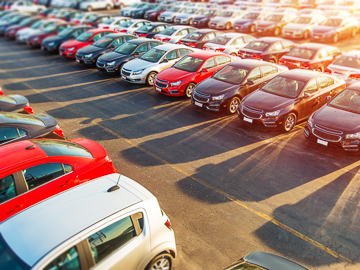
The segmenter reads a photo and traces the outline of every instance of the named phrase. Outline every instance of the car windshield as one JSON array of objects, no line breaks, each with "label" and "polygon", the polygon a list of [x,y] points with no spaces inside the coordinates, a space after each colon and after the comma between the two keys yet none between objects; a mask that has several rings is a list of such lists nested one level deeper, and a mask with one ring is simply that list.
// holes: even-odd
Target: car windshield
[{"label": "car windshield", "polygon": [[16,23],[20,21],[22,18],[23,17],[17,16],[19,17],[15,17],[10,20],[11,25],[12,23]]},{"label": "car windshield", "polygon": [[202,59],[190,56],[185,56],[172,66],[175,68],[186,71],[191,72],[196,72],[201,65],[204,61],[204,59]]},{"label": "car windshield", "polygon": [[147,32],[151,30],[154,26],[150,25],[144,25],[138,29],[138,31],[142,31]]},{"label": "car windshield", "polygon": [[354,112],[360,114],[360,92],[350,89],[345,89],[338,95],[333,99],[330,101],[329,105],[338,108],[348,111]]},{"label": "car windshield", "polygon": [[159,33],[160,34],[170,36],[177,31],[176,29],[172,28],[168,28],[164,30]]},{"label": "car windshield", "polygon": [[125,43],[123,44],[116,49],[115,52],[120,53],[126,55],[128,55],[132,53],[137,46],[137,44],[127,43]]},{"label": "car windshield", "polygon": [[31,28],[33,29],[37,29],[42,25],[44,21],[42,20],[38,20],[40,21],[37,21],[31,24]]},{"label": "car windshield", "polygon": [[202,15],[212,15],[217,11],[213,10],[204,10],[202,13]]},{"label": "car windshield", "polygon": [[243,19],[247,19],[254,20],[258,18],[260,14],[261,13],[247,13],[243,15],[242,18]]},{"label": "car windshield", "polygon": [[304,82],[297,80],[280,76],[277,76],[263,86],[262,90],[273,94],[289,98],[296,98],[301,92],[305,84]]},{"label": "car windshield", "polygon": [[78,38],[76,38],[77,41],[81,41],[83,42],[87,41],[91,36],[92,38],[93,33],[86,32],[82,33]]},{"label": "car windshield", "polygon": [[0,235],[0,259],[1,257],[0,264],[0,269],[12,269],[25,270],[30,269],[30,266],[29,266],[22,261],[16,254],[8,245],[5,241],[2,235]]},{"label": "car windshield", "polygon": [[240,84],[246,76],[248,74],[248,70],[234,66],[229,65],[224,67],[213,76],[215,79],[233,84]]},{"label": "car windshield", "polygon": [[360,69],[360,58],[358,57],[352,56],[348,56],[344,55],[339,58],[334,62],[333,63],[334,65],[338,65],[353,68]]},{"label": "car windshield", "polygon": [[120,27],[122,27],[126,28],[133,24],[133,21],[126,21],[122,23],[121,22]]},{"label": "car windshield", "polygon": [[95,15],[90,17],[86,20],[89,22],[93,22],[97,20],[99,18],[97,17],[99,16]]},{"label": "car windshield", "polygon": [[313,50],[302,48],[295,48],[291,50],[287,55],[288,56],[296,57],[306,59],[311,59],[315,53],[315,51]]},{"label": "car windshield", "polygon": [[295,18],[292,22],[294,23],[303,24],[309,24],[311,21],[311,17],[299,17]]},{"label": "car windshield", "polygon": [[173,7],[168,10],[171,12],[176,12],[180,10],[180,7]]},{"label": "car windshield", "polygon": [[220,45],[225,45],[231,38],[226,37],[222,36],[219,36],[214,39],[210,41],[212,42],[209,43],[212,43]]},{"label": "car windshield", "polygon": [[274,21],[276,22],[281,21],[284,16],[285,15],[276,14],[272,14],[265,18],[265,21]]},{"label": "car windshield", "polygon": [[194,32],[187,34],[184,38],[184,39],[197,40],[199,39],[204,35],[198,32]]},{"label": "car windshield", "polygon": [[219,13],[218,16],[223,17],[231,17],[232,16],[234,12],[232,11],[223,11]]},{"label": "car windshield", "polygon": [[105,48],[115,39],[113,38],[107,37],[103,37],[101,38],[94,43],[93,45],[101,48]]},{"label": "car windshield", "polygon": [[20,24],[20,26],[25,26],[32,21],[32,18],[26,18],[28,19],[24,19]]},{"label": "car windshield", "polygon": [[44,32],[50,33],[51,32],[55,30],[57,26],[56,24],[52,24],[50,25],[45,27]]},{"label": "car windshield", "polygon": [[48,157],[55,156],[75,156],[80,157],[93,158],[93,157],[89,151],[82,146],[78,144],[73,143],[69,141],[51,140],[32,140],[32,142],[38,146],[45,152]]},{"label": "car windshield", "polygon": [[32,115],[28,115],[16,113],[9,113],[3,112],[5,113],[0,113],[0,118],[3,122],[7,123],[24,124],[31,124],[44,127],[45,125],[41,120]]},{"label": "car windshield", "polygon": [[340,26],[341,22],[342,24],[342,19],[338,18],[330,18],[328,19],[322,23],[320,24],[326,26],[331,26],[335,27]]},{"label": "car windshield", "polygon": [[114,22],[116,20],[114,18],[110,18],[106,20],[102,23],[106,24],[110,24]]},{"label": "car windshield", "polygon": [[75,30],[71,28],[65,28],[65,29],[61,31],[58,35],[62,37],[66,37],[67,36]]},{"label": "car windshield", "polygon": [[244,48],[249,49],[255,50],[262,51],[269,46],[269,43],[268,43],[261,41],[256,41],[258,40],[254,41],[245,46]]},{"label": "car windshield", "polygon": [[147,61],[152,62],[154,63],[159,61],[161,58],[166,52],[166,51],[155,48],[153,48],[147,52],[140,57],[140,59]]}]

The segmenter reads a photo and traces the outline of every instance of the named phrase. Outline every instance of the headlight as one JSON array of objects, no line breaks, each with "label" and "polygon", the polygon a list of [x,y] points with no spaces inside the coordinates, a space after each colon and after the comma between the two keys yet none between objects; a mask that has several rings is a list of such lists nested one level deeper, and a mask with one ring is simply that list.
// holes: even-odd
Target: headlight
[{"label": "headlight", "polygon": [[111,66],[115,65],[115,61],[111,62],[106,63],[107,66]]},{"label": "headlight", "polygon": [[313,118],[314,112],[309,118],[307,122],[307,123],[312,129],[313,125]]},{"label": "headlight", "polygon": [[91,54],[84,55],[84,58],[89,58],[93,56],[92,52]]},{"label": "headlight", "polygon": [[345,139],[350,139],[355,140],[356,139],[360,139],[360,132],[358,133],[350,134],[346,134]]},{"label": "headlight", "polygon": [[265,116],[268,117],[274,117],[279,115],[281,111],[282,110],[276,110],[278,111],[270,112],[265,113]]},{"label": "headlight", "polygon": [[170,82],[170,86],[179,86],[181,84],[182,80],[178,81],[175,82],[171,83]]},{"label": "headlight", "polygon": [[215,101],[224,100],[222,99],[226,96],[225,95],[224,93],[223,95],[215,96],[212,97],[212,100]]},{"label": "headlight", "polygon": [[48,43],[48,46],[54,46],[55,44],[55,42],[52,42]]},{"label": "headlight", "polygon": [[76,48],[74,47],[70,47],[72,48],[68,48],[68,51],[72,51]]},{"label": "headlight", "polygon": [[137,75],[141,74],[144,70],[143,68],[142,70],[138,70],[133,72],[133,75]]}]

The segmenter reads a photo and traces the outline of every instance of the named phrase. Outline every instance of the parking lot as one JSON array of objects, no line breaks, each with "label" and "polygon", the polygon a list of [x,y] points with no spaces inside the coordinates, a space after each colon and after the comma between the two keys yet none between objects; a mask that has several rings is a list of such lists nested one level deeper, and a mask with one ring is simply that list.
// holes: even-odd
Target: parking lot
[{"label": "parking lot", "polygon": [[[256,250],[270,252],[284,256],[312,269],[360,269],[359,180],[360,161],[358,153],[349,153],[306,142],[303,133],[304,123],[300,123],[292,132],[284,134],[279,131],[254,127],[249,124],[241,124],[236,116],[208,112],[195,108],[186,98],[176,98],[160,95],[151,87],[132,85],[121,81],[119,77],[106,76],[93,68],[85,68],[74,61],[1,38],[0,43],[0,76],[2,88],[6,94],[20,94],[27,97],[36,113],[46,112],[56,118],[68,138],[85,137],[96,141],[105,147],[119,172],[133,179],[151,191],[158,199],[160,204],[171,220],[176,237],[178,253],[175,263],[176,269],[221,269],[248,253]],[[342,50],[348,51],[358,46],[359,35],[354,39],[346,39],[335,45]]]}]

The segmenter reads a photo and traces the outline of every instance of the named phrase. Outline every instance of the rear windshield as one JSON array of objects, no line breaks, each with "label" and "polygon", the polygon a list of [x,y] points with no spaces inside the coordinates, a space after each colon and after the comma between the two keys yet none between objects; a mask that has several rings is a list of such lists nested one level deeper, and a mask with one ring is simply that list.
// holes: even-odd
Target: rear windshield
[{"label": "rear windshield", "polygon": [[94,33],[85,32],[83,33],[77,38],[76,39],[76,40],[84,42],[88,40],[93,34]]},{"label": "rear windshield", "polygon": [[137,30],[139,31],[143,31],[147,32],[151,30],[153,27],[152,25],[144,25]]},{"label": "rear windshield", "polygon": [[269,44],[265,42],[259,41],[254,41],[250,43],[245,47],[245,48],[254,50],[263,51],[267,48]]},{"label": "rear windshield", "polygon": [[338,65],[348,67],[360,69],[360,58],[352,56],[348,56],[344,55],[345,56],[342,56],[334,62],[333,63],[334,65]]},{"label": "rear windshield", "polygon": [[110,24],[114,22],[115,20],[115,18],[111,18],[107,19],[105,22],[104,20],[104,24]]},{"label": "rear windshield", "polygon": [[217,44],[220,45],[225,45],[230,39],[231,38],[224,37],[218,36],[220,37],[217,37],[210,42],[211,43]]},{"label": "rear windshield", "polygon": [[16,104],[16,100],[13,99],[13,98],[6,96],[0,96],[0,102],[5,102],[7,103]]},{"label": "rear windshield", "polygon": [[159,33],[160,34],[161,34],[165,35],[170,36],[175,32],[176,32],[176,29],[172,28],[168,28],[164,30]]},{"label": "rear windshield", "polygon": [[1,234],[0,236],[0,259],[1,257],[0,264],[0,269],[9,269],[26,270],[31,268],[21,260],[13,251],[7,244],[3,238]]},{"label": "rear windshield", "polygon": [[287,55],[288,56],[296,57],[306,59],[311,59],[315,53],[315,51],[313,50],[301,48],[295,48],[291,50]]},{"label": "rear windshield", "polygon": [[134,23],[131,21],[126,21],[122,23],[121,22],[120,26],[123,27],[127,28],[128,27]]},{"label": "rear windshield", "polygon": [[73,143],[68,141],[46,140],[32,140],[32,142],[38,146],[45,152],[47,156],[51,157],[52,156],[75,156],[80,157],[93,158],[93,157],[89,151],[83,147],[78,144]]},{"label": "rear windshield", "polygon": [[190,33],[184,37],[184,39],[197,40],[198,40],[204,35],[198,32],[193,32],[191,33]]},{"label": "rear windshield", "polygon": [[0,113],[0,119],[6,123],[26,124],[31,124],[44,127],[45,125],[42,121],[34,116],[30,115],[26,115],[17,113],[11,113],[3,112],[5,113]]},{"label": "rear windshield", "polygon": [[118,47],[115,51],[115,52],[120,53],[126,55],[128,55],[132,53],[134,49],[138,46],[137,44],[129,43],[124,43],[124,44]]}]

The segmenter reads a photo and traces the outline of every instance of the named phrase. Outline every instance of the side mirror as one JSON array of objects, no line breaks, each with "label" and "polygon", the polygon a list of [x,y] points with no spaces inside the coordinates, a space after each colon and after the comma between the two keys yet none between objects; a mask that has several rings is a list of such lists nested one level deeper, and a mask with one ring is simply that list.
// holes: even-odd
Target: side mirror
[{"label": "side mirror", "polygon": [[309,98],[310,96],[310,94],[308,93],[304,93],[303,98],[306,99],[304,98]]},{"label": "side mirror", "polygon": [[109,49],[114,49],[115,47],[115,45],[111,45],[110,44]]},{"label": "side mirror", "polygon": [[204,68],[200,70],[200,73],[203,73],[208,72],[208,69]]},{"label": "side mirror", "polygon": [[163,63],[167,63],[170,62],[166,59],[164,59],[160,62]]},{"label": "side mirror", "polygon": [[332,97],[330,96],[328,96],[326,97],[327,101],[330,101]]},{"label": "side mirror", "polygon": [[139,54],[139,52],[134,52],[133,54],[134,56],[138,56]]},{"label": "side mirror", "polygon": [[247,80],[245,84],[250,86],[253,85],[254,85],[254,81],[248,80]]}]

